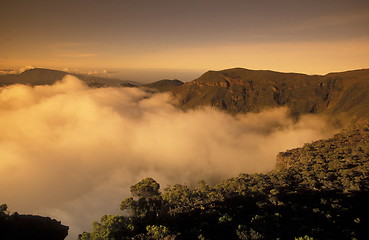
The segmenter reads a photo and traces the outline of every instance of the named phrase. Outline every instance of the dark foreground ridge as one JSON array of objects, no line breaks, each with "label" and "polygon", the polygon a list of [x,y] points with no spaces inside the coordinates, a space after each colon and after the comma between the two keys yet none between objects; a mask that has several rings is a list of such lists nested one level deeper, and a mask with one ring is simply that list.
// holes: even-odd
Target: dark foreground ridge
[{"label": "dark foreground ridge", "polygon": [[279,155],[277,169],[267,174],[242,174],[213,186],[202,182],[194,187],[177,184],[167,187],[161,193],[159,184],[153,178],[146,178],[130,188],[132,196],[122,201],[121,208],[125,215],[104,215],[100,221],[93,224],[93,231],[89,233],[85,232],[79,236],[79,240],[118,239],[235,239],[289,239],[293,240],[334,239],[369,239],[367,228],[369,224],[369,124],[344,131],[330,139],[317,141]]},{"label": "dark foreground ridge", "polygon": [[69,227],[62,225],[61,222],[51,218],[32,215],[26,215],[15,213],[11,215],[7,213],[7,205],[1,205],[0,218],[0,239],[5,240],[61,240],[65,239],[68,234]]}]

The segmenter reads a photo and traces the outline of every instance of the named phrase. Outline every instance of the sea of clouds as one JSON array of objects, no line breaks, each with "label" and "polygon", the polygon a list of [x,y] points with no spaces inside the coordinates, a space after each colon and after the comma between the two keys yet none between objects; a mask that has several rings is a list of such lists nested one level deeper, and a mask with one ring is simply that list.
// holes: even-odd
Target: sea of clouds
[{"label": "sea of clouds", "polygon": [[70,226],[70,239],[76,239],[78,233],[91,230],[91,221],[98,220],[104,214],[119,213],[119,202],[129,195],[129,187],[145,177],[152,177],[160,183],[163,189],[166,185],[177,183],[196,184],[200,179],[212,183],[243,173],[266,172],[273,169],[277,152],[301,146],[305,143],[329,136],[335,131],[323,119],[313,116],[302,116],[298,122],[288,118],[288,109],[284,108],[269,109],[259,113],[240,114],[233,116],[212,108],[205,108],[183,112],[172,105],[175,100],[169,93],[152,94],[137,88],[90,88],[74,77],[68,76],[53,86],[37,86],[13,85],[0,89],[0,204],[7,203],[11,212],[38,214],[58,219],[64,224]]}]

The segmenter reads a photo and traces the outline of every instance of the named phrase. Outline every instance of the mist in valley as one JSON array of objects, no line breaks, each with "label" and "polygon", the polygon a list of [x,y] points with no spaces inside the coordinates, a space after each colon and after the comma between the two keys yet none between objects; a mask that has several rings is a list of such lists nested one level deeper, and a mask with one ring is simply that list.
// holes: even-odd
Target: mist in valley
[{"label": "mist in valley", "polygon": [[0,202],[8,204],[10,211],[43,215],[61,220],[63,224],[70,226],[69,239],[75,239],[78,233],[90,230],[92,221],[97,220],[105,213],[119,213],[119,202],[130,195],[129,187],[145,177],[152,177],[160,183],[163,189],[168,184],[179,183],[193,185],[202,180],[212,183],[243,173],[267,172],[273,169],[277,152],[300,146],[307,142],[331,136],[335,131],[323,118],[315,116],[303,116],[297,121],[290,119],[287,108],[269,109],[259,113],[238,114],[234,116],[209,107],[185,112],[173,106],[176,101],[170,93],[151,94],[137,88],[90,88],[74,77],[68,76],[53,86],[37,86],[13,85],[0,89],[0,187],[2,191]]}]

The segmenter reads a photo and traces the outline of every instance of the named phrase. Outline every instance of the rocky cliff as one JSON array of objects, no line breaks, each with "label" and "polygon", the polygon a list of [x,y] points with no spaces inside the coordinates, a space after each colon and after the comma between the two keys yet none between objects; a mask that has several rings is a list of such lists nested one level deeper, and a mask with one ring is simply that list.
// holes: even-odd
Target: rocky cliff
[{"label": "rocky cliff", "polygon": [[231,113],[254,112],[258,112],[266,108],[282,106],[289,107],[293,116],[309,113],[321,113],[343,119],[348,118],[353,121],[357,121],[358,119],[369,118],[369,96],[367,93],[369,90],[369,70],[359,70],[340,73],[333,73],[323,76],[292,73],[282,73],[270,71],[257,71],[238,68],[219,71],[211,71],[207,72],[197,79],[191,82],[186,83],[174,89],[173,92],[179,100],[180,106],[184,109],[195,108],[203,106],[213,106]]}]

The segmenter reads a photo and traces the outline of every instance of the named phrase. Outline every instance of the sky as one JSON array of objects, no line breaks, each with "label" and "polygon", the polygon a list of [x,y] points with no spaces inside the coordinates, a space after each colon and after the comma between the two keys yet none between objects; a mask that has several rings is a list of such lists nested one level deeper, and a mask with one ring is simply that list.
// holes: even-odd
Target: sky
[{"label": "sky", "polygon": [[0,5],[0,69],[15,69],[30,66],[76,71],[110,71],[125,70],[133,76],[135,72],[166,72],[171,73],[175,72],[187,80],[207,70],[218,70],[235,67],[242,67],[250,69],[266,69],[287,72],[298,72],[310,74],[325,74],[329,72],[365,68],[369,67],[369,0],[311,0],[307,1],[285,0],[276,1],[268,0],[253,1],[241,0],[175,0],[128,0],[91,0],[87,1],[77,0],[54,1],[46,0],[1,0]]}]

